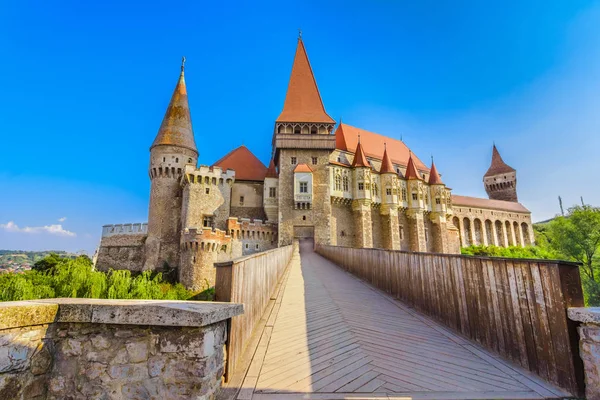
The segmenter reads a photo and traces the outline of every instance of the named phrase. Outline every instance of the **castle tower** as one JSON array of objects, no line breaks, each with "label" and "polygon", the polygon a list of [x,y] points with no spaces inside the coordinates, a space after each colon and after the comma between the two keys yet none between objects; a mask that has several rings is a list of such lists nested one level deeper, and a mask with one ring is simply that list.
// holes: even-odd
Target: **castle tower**
[{"label": "castle tower", "polygon": [[432,159],[432,163],[428,182],[431,202],[431,211],[429,216],[432,223],[432,229],[433,251],[440,253],[449,253],[449,243],[447,231],[447,202],[450,195],[443,182]]},{"label": "castle tower", "polygon": [[518,201],[516,188],[517,184],[516,174],[516,170],[506,164],[503,160],[494,143],[493,149],[491,165],[485,174],[483,180],[488,197],[494,200],[502,200],[514,202]]},{"label": "castle tower", "polygon": [[145,253],[146,257],[144,269],[153,269],[162,268],[165,263],[172,267],[178,266],[180,258],[180,247],[182,200],[180,180],[186,165],[197,165],[198,152],[195,144],[184,76],[184,66],[182,61],[181,73],[157,135],[150,149],[150,161],[149,172],[151,183],[148,224],[148,235],[145,245]]},{"label": "castle tower", "polygon": [[369,248],[373,247],[372,227],[371,198],[371,186],[372,182],[371,167],[366,158],[359,138],[352,165],[353,169],[353,194],[352,209],[354,218],[356,234],[356,240],[355,247],[360,248]]},{"label": "castle tower", "polygon": [[400,250],[400,236],[398,214],[398,206],[399,202],[398,195],[399,191],[398,176],[388,155],[387,150],[387,145],[385,147],[380,170],[382,191],[382,198],[380,210],[382,221],[383,244],[385,249]]},{"label": "castle tower", "polygon": [[[291,244],[294,237],[313,237],[316,243],[330,244],[330,230],[331,208],[328,168],[330,154],[335,148],[335,137],[332,133],[335,122],[325,111],[306,51],[301,37],[299,37],[283,110],[276,121],[273,140],[274,150],[274,162],[279,168],[279,193],[278,197],[279,229],[279,246]],[[295,171],[300,164],[306,164],[310,172]]]},{"label": "castle tower", "polygon": [[412,152],[409,157],[405,178],[407,180],[408,200],[408,208],[406,212],[409,222],[409,247],[411,251],[423,252],[427,251],[425,232],[424,218],[425,204],[424,194],[426,189],[423,181],[420,177],[412,157]]}]

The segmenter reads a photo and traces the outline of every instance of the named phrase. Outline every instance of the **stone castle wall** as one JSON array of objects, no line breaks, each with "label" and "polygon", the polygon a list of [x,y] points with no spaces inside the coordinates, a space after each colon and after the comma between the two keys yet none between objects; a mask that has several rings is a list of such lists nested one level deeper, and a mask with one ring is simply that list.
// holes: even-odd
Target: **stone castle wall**
[{"label": "stone castle wall", "polygon": [[[144,247],[147,236],[141,229],[139,231],[131,230],[130,233],[118,233],[109,230],[111,226],[105,226],[108,232],[103,234],[97,256],[95,267],[100,271],[106,272],[110,269],[124,269],[132,271],[142,271],[145,259],[144,254]],[[143,224],[136,224],[141,226]]]},{"label": "stone castle wall", "polygon": [[264,210],[263,199],[264,186],[263,182],[258,182],[236,181],[233,185],[231,193],[231,206],[230,215],[233,217],[266,220],[266,215]]},{"label": "stone castle wall", "polygon": [[224,346],[226,338],[227,319],[242,312],[241,304],[207,304],[188,302],[96,300],[74,299],[56,299],[41,301],[7,302],[0,305],[0,336],[0,397],[7,399],[81,399],[100,398],[104,399],[145,398],[178,399],[188,398],[213,399],[220,386],[224,368]]},{"label": "stone castle wall", "polygon": [[[329,150],[309,150],[281,149],[279,159],[279,246],[292,244],[295,227],[299,228],[298,232],[305,232],[308,227],[313,227],[315,242],[329,244],[331,232],[330,224],[331,214],[331,202],[329,192],[330,187],[328,166],[329,162]],[[312,201],[310,209],[296,209],[294,198],[294,168],[301,163],[307,164],[313,171]],[[317,164],[311,163],[314,156],[317,160]],[[292,157],[295,157],[296,163],[292,164]]]}]

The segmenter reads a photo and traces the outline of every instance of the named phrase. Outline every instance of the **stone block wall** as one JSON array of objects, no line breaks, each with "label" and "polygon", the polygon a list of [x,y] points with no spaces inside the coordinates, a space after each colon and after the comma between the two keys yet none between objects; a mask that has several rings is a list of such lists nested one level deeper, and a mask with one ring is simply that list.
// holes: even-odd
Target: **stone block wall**
[{"label": "stone block wall", "polygon": [[0,304],[0,340],[0,398],[11,399],[162,399],[213,399],[219,390],[224,369],[224,349],[228,319],[243,312],[240,304],[221,304],[197,302],[103,300],[79,299],[56,299],[40,301],[8,302]]},{"label": "stone block wall", "polygon": [[585,398],[589,400],[600,400],[600,307],[579,307],[568,309],[568,315],[571,320],[582,324],[577,329],[580,337],[579,348],[579,354],[583,362],[585,381]]},{"label": "stone block wall", "polygon": [[143,233],[115,234],[102,237],[96,260],[96,268],[101,271],[108,271],[110,268],[115,269],[123,269],[133,271],[142,271],[144,264],[144,246],[147,236]]}]

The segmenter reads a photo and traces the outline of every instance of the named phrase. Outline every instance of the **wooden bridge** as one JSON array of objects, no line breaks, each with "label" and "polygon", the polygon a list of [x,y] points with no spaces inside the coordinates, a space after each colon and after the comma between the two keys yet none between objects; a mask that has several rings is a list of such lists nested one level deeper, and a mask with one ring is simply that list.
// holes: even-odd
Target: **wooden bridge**
[{"label": "wooden bridge", "polygon": [[[263,400],[280,399],[533,399],[569,397],[569,393],[514,364],[450,329],[351,274],[313,251],[313,242],[302,242],[286,269],[282,268],[267,280],[280,282],[268,296],[248,296],[245,304],[246,312],[252,314],[232,328],[228,362],[230,366],[228,381],[221,396],[227,398]],[[260,265],[245,265],[236,270],[232,263],[219,265],[217,280],[225,281],[224,286],[217,286],[217,300],[238,301],[254,289],[247,283],[254,280],[250,271],[256,271],[262,281],[268,273],[268,260],[264,259]],[[238,280],[246,282],[246,288],[235,288],[236,274]]]}]

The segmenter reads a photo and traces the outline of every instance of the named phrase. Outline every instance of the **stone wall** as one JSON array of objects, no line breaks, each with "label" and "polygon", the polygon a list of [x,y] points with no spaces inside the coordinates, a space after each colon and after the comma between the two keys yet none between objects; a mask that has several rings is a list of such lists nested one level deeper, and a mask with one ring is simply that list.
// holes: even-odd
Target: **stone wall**
[{"label": "stone wall", "polygon": [[[264,211],[263,199],[264,183],[260,182],[237,181],[233,184],[231,196],[231,206],[230,215],[233,217],[255,219],[266,220],[266,215]],[[240,200],[243,196],[243,202]]]},{"label": "stone wall", "polygon": [[568,315],[571,320],[582,324],[577,328],[580,337],[579,348],[579,354],[584,363],[585,387],[586,400],[600,400],[600,307],[579,307],[568,309]]},{"label": "stone wall", "polygon": [[115,269],[124,269],[132,271],[141,271],[144,266],[144,244],[148,235],[142,233],[134,234],[115,234],[102,237],[96,260],[96,268],[101,271],[108,271],[110,268]]},{"label": "stone wall", "polygon": [[0,329],[0,398],[13,399],[88,399],[92,398],[113,399],[212,399],[219,390],[224,369],[224,348],[228,318],[242,313],[242,305],[193,302],[101,300],[81,299],[56,299],[44,301],[7,302],[0,304],[0,324],[4,329]]}]

